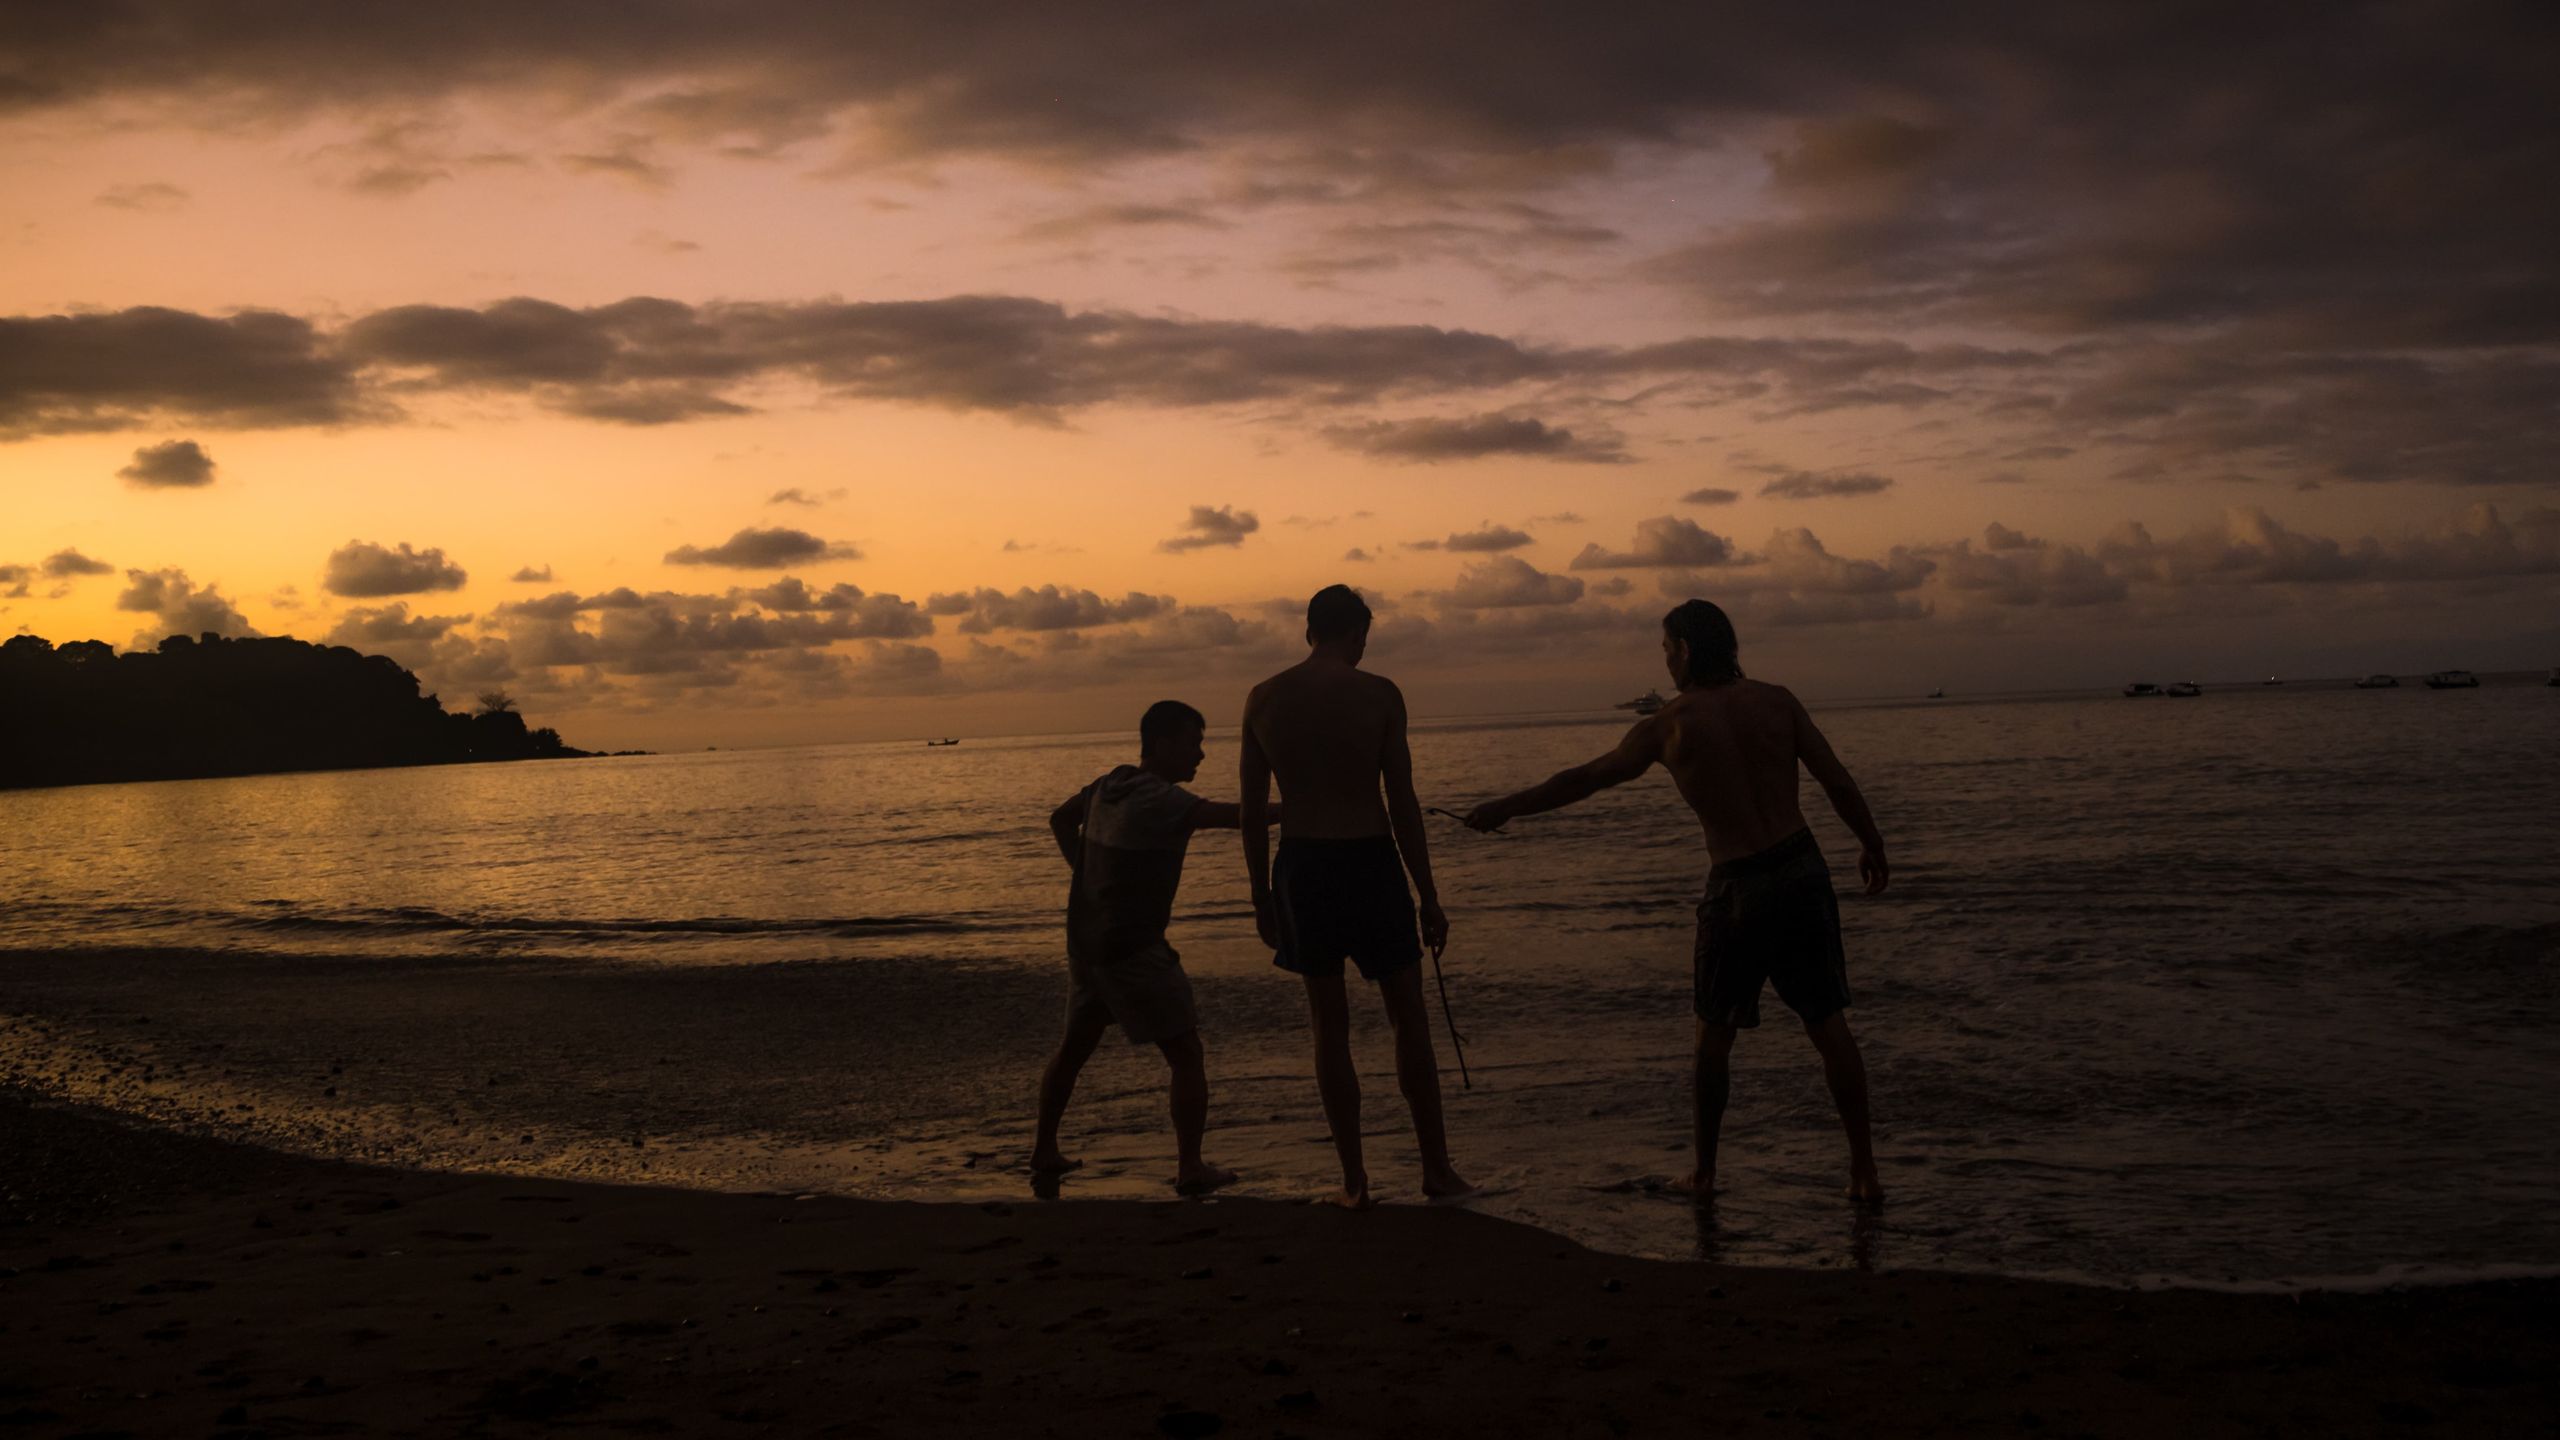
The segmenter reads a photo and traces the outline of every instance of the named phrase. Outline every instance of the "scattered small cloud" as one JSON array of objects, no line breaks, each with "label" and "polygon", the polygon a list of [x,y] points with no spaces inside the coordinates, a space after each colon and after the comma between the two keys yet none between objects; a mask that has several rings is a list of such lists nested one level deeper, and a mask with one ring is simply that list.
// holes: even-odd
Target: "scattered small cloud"
[{"label": "scattered small cloud", "polygon": [[829,542],[807,532],[785,527],[762,529],[750,527],[740,530],[720,545],[705,547],[686,545],[667,552],[663,559],[672,564],[777,569],[800,563],[861,559],[861,551],[849,544]]},{"label": "scattered small cloud", "polygon": [[118,597],[116,605],[120,611],[151,614],[158,624],[137,633],[130,648],[146,650],[168,635],[198,635],[209,632],[232,637],[252,636],[257,633],[228,599],[220,595],[215,584],[197,586],[183,569],[167,568],[155,571],[127,569],[128,586]]},{"label": "scattered small cloud", "polygon": [[323,588],[333,594],[353,598],[369,598],[460,589],[467,581],[466,571],[447,560],[440,547],[417,551],[404,541],[394,549],[370,542],[353,541],[330,554],[324,567]]},{"label": "scattered small cloud", "polygon": [[115,567],[106,562],[90,558],[73,549],[63,549],[46,558],[41,565],[42,572],[47,578],[66,579],[112,573]]},{"label": "scattered small cloud", "polygon": [[1237,512],[1226,506],[1214,507],[1193,505],[1183,528],[1185,533],[1159,542],[1158,549],[1168,553],[1180,553],[1206,548],[1240,546],[1246,537],[1261,528],[1258,516],[1252,511]]},{"label": "scattered small cloud", "polygon": [[182,187],[166,182],[153,181],[112,186],[95,197],[94,203],[104,207],[147,212],[167,212],[182,208],[192,199],[190,193]]},{"label": "scattered small cloud", "polygon": [[1342,557],[1345,561],[1357,563],[1372,563],[1373,557],[1366,549],[1359,547],[1353,547],[1346,551]]},{"label": "scattered small cloud", "polygon": [[1567,605],[1583,597],[1586,582],[1574,577],[1543,572],[1516,556],[1501,555],[1486,559],[1462,570],[1443,602],[1453,608],[1469,610]]},{"label": "scattered small cloud", "polygon": [[1450,534],[1443,543],[1448,550],[1458,552],[1498,552],[1517,548],[1534,543],[1534,537],[1525,532],[1507,526],[1488,524],[1475,530]]},{"label": "scattered small cloud", "polygon": [[529,565],[520,568],[509,577],[513,583],[551,583],[554,577],[552,567],[546,564],[538,567]]},{"label": "scattered small cloud", "polygon": [[213,483],[216,466],[208,452],[192,439],[182,439],[137,448],[131,462],[116,473],[131,484],[147,488],[199,488]]},{"label": "scattered small cloud", "polygon": [[1739,491],[1718,487],[1702,487],[1688,492],[1679,497],[1682,503],[1706,506],[1726,505],[1737,502],[1741,498]]},{"label": "scattered small cloud", "polygon": [[830,489],[814,495],[798,487],[789,487],[777,491],[768,497],[767,505],[791,505],[814,508],[845,497],[849,491],[841,487]]},{"label": "scattered small cloud", "polygon": [[1377,421],[1325,427],[1321,436],[1336,447],[1400,463],[1433,463],[1501,456],[1516,456],[1585,463],[1626,463],[1630,458],[1624,450],[1622,438],[1612,433],[1586,437],[1536,418],[1481,414],[1458,419],[1428,418]]},{"label": "scattered small cloud", "polygon": [[1789,499],[1837,498],[1877,494],[1891,487],[1895,482],[1887,477],[1866,473],[1824,475],[1807,472],[1791,472],[1762,485],[1758,493],[1765,497]]},{"label": "scattered small cloud", "polygon": [[1664,515],[1639,522],[1630,549],[1612,552],[1595,543],[1588,545],[1569,563],[1572,570],[1617,568],[1708,567],[1733,563],[1737,557],[1730,541],[1683,518]]}]

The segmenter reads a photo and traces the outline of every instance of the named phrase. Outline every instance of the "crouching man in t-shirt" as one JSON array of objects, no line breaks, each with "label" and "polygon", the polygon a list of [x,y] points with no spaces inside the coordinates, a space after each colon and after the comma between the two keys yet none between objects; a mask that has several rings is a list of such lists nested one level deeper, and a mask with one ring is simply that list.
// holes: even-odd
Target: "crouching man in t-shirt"
[{"label": "crouching man in t-shirt", "polygon": [[1051,1177],[1079,1167],[1058,1148],[1057,1131],[1078,1076],[1108,1027],[1117,1023],[1131,1043],[1155,1043],[1170,1066],[1171,1110],[1180,1158],[1174,1184],[1182,1193],[1204,1193],[1233,1182],[1235,1174],[1201,1159],[1208,1089],[1191,984],[1165,936],[1191,833],[1198,828],[1236,829],[1240,820],[1236,804],[1205,801],[1181,787],[1195,775],[1203,757],[1204,718],[1189,705],[1167,699],[1151,706],[1141,718],[1141,761],[1117,767],[1059,806],[1049,819],[1053,834],[1073,872],[1068,909],[1068,965],[1071,981],[1064,1036],[1042,1077],[1032,1170]]}]

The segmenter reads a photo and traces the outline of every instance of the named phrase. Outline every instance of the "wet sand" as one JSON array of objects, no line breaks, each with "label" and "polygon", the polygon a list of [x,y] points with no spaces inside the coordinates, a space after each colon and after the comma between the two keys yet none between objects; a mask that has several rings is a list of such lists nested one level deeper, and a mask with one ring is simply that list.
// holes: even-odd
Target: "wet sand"
[{"label": "wet sand", "polygon": [[1625,1260],[1467,1211],[1395,1205],[1362,1216],[1267,1201],[924,1204],[694,1191],[362,1167],[188,1136],[0,1091],[0,1152],[10,1157],[0,1226],[0,1423],[21,1435],[511,1434],[560,1425],[640,1433],[1358,1435],[1388,1432],[1539,1436],[1696,1433],[2160,1435],[2538,1433],[2560,1400],[2560,1285],[2542,1280],[2305,1297],[2121,1291],[1927,1273],[1811,1273]]}]

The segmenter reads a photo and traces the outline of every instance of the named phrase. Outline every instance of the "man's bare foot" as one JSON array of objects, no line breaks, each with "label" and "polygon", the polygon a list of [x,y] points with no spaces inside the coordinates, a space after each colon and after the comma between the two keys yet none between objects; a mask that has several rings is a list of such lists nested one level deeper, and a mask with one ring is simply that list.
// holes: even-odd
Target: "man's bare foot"
[{"label": "man's bare foot", "polygon": [[1376,1203],[1365,1184],[1355,1190],[1345,1189],[1326,1197],[1322,1203],[1350,1211],[1365,1211],[1375,1207]]},{"label": "man's bare foot", "polygon": [[1713,1171],[1694,1170],[1670,1183],[1669,1189],[1690,1199],[1693,1204],[1704,1205],[1712,1203],[1716,1189],[1716,1179]]},{"label": "man's bare foot", "polygon": [[1450,1166],[1445,1165],[1435,1170],[1426,1170],[1423,1187],[1425,1197],[1438,1201],[1453,1201],[1466,1199],[1485,1193],[1482,1188],[1467,1181]]},{"label": "man's bare foot", "polygon": [[1084,1162],[1079,1159],[1069,1159],[1054,1149],[1044,1152],[1035,1152],[1031,1162],[1032,1173],[1039,1175],[1059,1175],[1081,1168]]},{"label": "man's bare foot", "polygon": [[1855,1174],[1845,1192],[1846,1197],[1861,1205],[1882,1205],[1884,1198],[1883,1189],[1875,1173],[1870,1170],[1862,1174]]},{"label": "man's bare foot", "polygon": [[1205,1195],[1235,1182],[1239,1176],[1231,1170],[1203,1162],[1181,1167],[1173,1182],[1174,1188],[1182,1195]]}]

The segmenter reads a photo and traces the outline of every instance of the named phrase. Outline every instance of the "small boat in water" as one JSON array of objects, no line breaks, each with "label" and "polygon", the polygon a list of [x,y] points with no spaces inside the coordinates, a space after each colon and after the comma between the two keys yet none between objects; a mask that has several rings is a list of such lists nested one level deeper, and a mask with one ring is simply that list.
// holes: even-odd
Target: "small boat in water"
[{"label": "small boat in water", "polygon": [[2378,673],[2352,682],[2353,688],[2364,689],[2376,689],[2399,688],[2401,684],[2394,675]]},{"label": "small boat in water", "polygon": [[2425,680],[2427,688],[2440,690],[2445,689],[2478,688],[2480,683],[2476,675],[2466,670],[2449,669],[2431,673]]},{"label": "small boat in water", "polygon": [[1648,716],[1659,712],[1666,702],[1657,690],[1650,689],[1642,695],[1613,705],[1612,709],[1629,710],[1640,716]]},{"label": "small boat in water", "polygon": [[2162,696],[2167,693],[2160,685],[2148,682],[2134,682],[2126,685],[2122,693],[2127,698],[2150,698]]},{"label": "small boat in water", "polygon": [[2202,696],[2203,690],[2198,682],[2190,680],[2174,683],[2167,688],[2166,695],[2175,698],[2190,698]]},{"label": "small boat in water", "polygon": [[925,742],[929,748],[938,748],[958,745],[960,741],[956,738],[945,738],[936,740],[929,740]]}]

